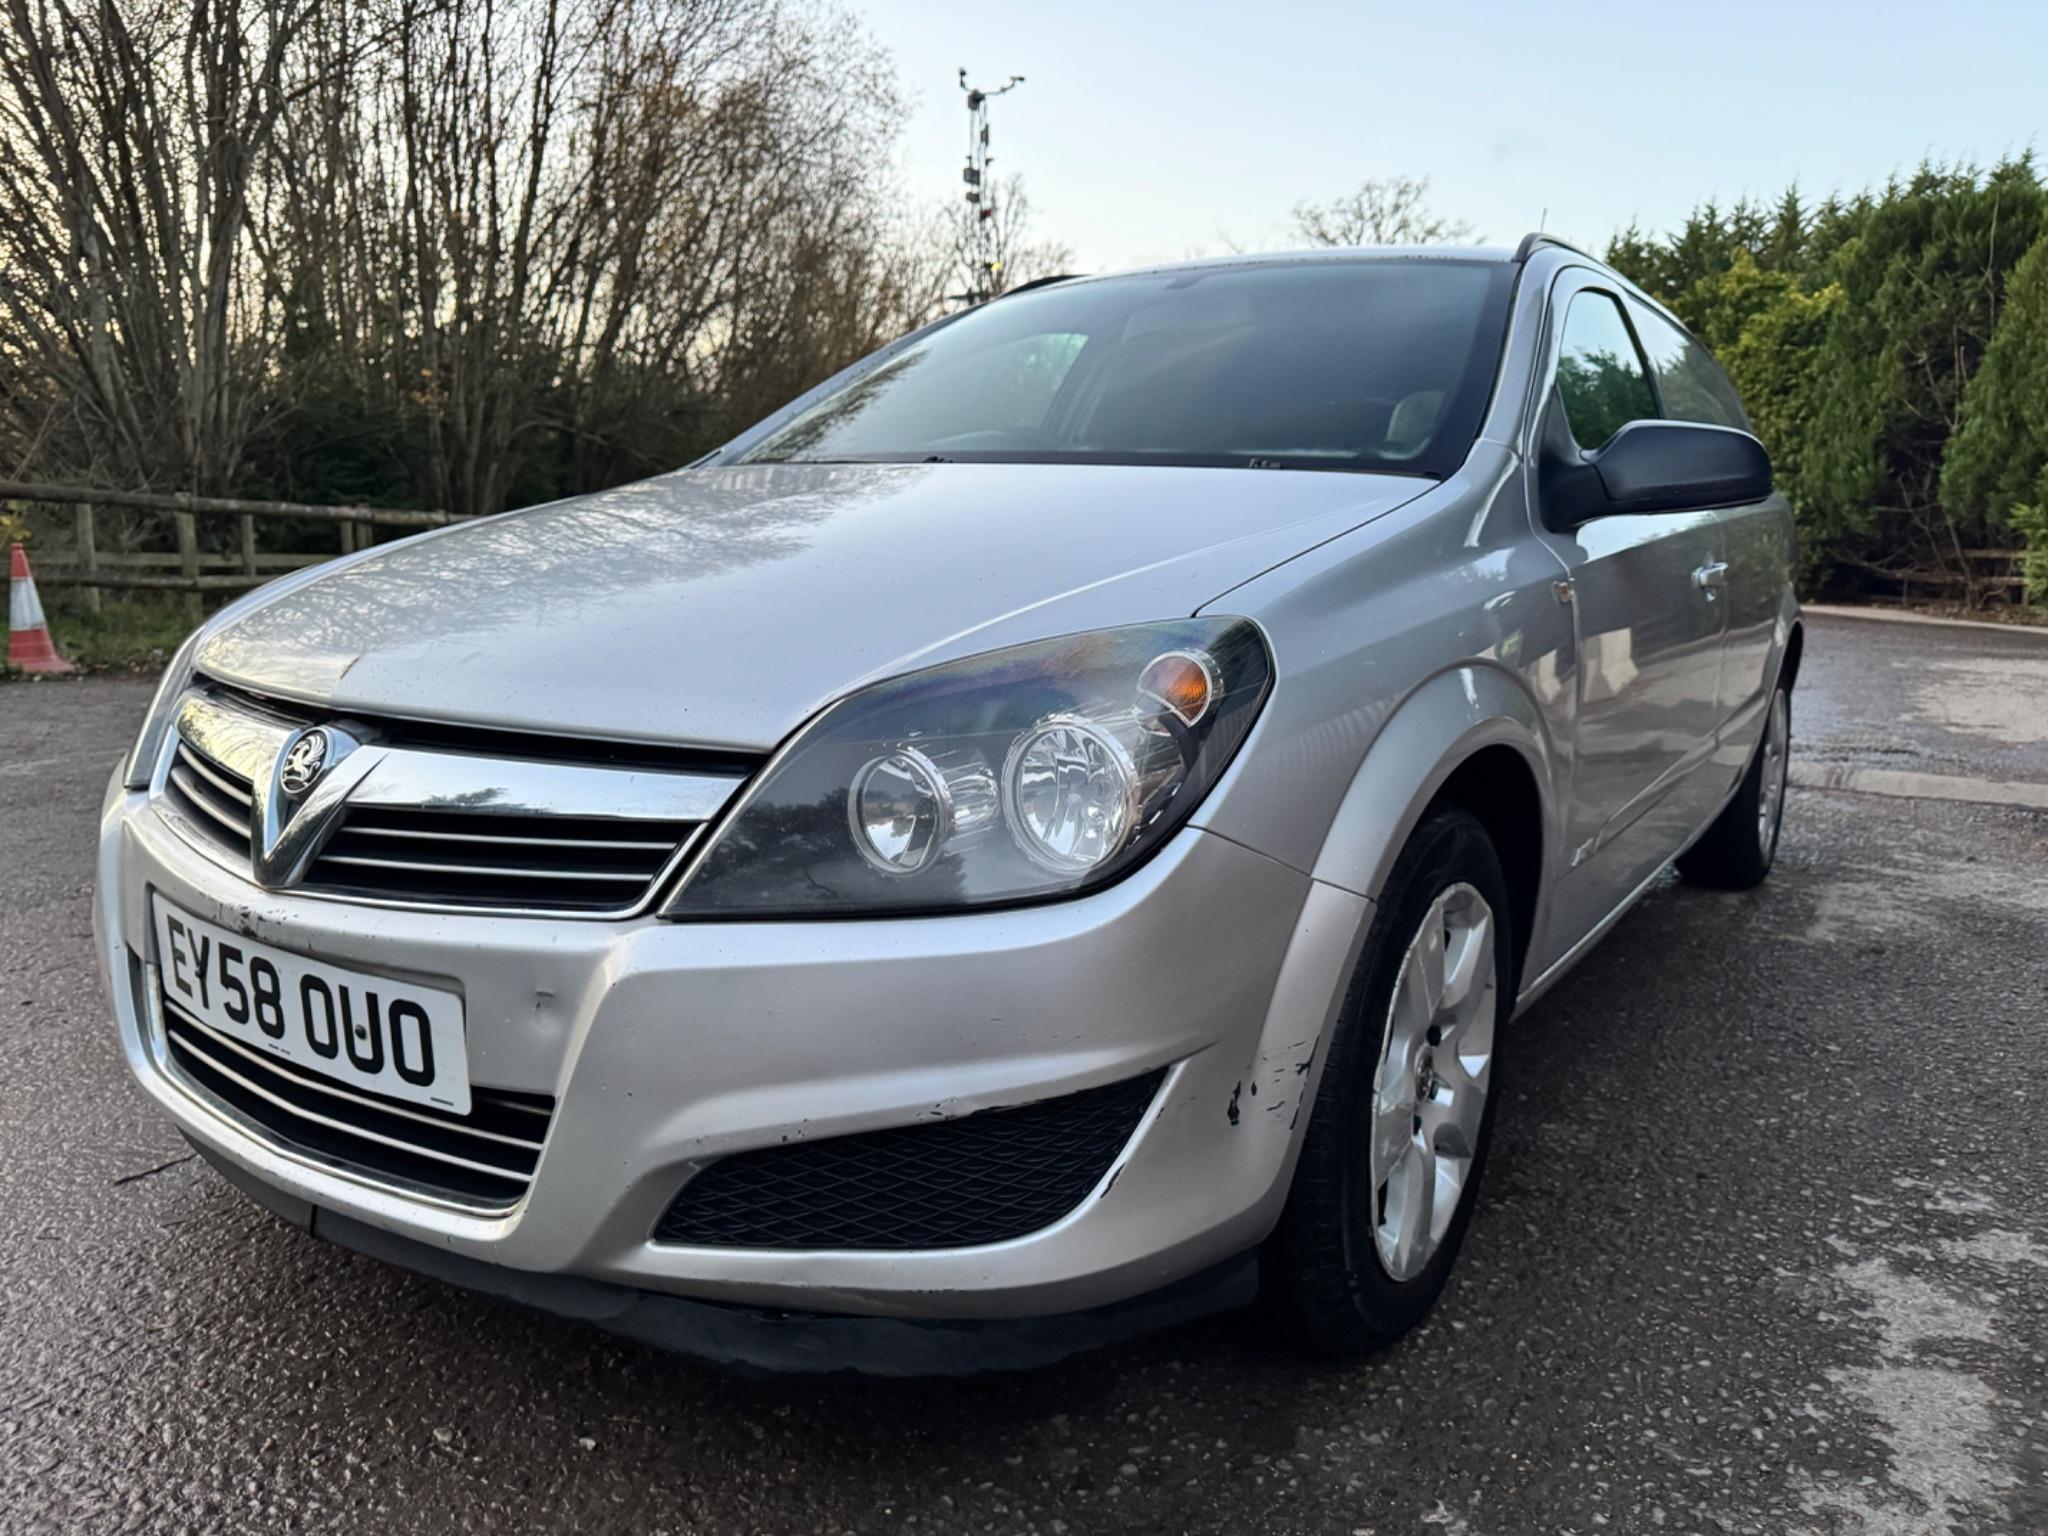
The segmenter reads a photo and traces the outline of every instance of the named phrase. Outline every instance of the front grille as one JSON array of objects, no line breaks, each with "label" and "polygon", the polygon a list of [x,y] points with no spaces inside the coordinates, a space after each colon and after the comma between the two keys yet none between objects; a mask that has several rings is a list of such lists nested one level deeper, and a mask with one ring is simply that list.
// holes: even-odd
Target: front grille
[{"label": "front grille", "polygon": [[[293,884],[302,889],[339,898],[469,910],[501,909],[589,917],[624,917],[643,909],[701,829],[736,791],[755,761],[738,754],[349,716],[339,726],[378,756],[316,834],[315,857]],[[252,873],[253,795],[270,784],[277,759],[298,729],[315,723],[303,711],[237,690],[202,682],[182,699],[159,801],[175,827],[230,869]]]},{"label": "front grille", "polygon": [[246,860],[251,854],[251,812],[253,791],[250,780],[209,757],[180,738],[165,782],[165,794],[183,810],[194,826],[212,842]]},{"label": "front grille", "polygon": [[785,1249],[917,1249],[958,1247],[1005,1241],[1046,1227],[1071,1211],[1095,1188],[1128,1142],[1158,1089],[1163,1073],[1154,1074],[1015,1109],[989,1111],[952,1120],[739,1153],[713,1164],[686,1184],[654,1229],[657,1243]]},{"label": "front grille", "polygon": [[338,894],[459,905],[542,907],[559,910],[604,911],[631,908],[666,866],[692,828],[687,823],[354,806],[314,862],[304,882],[306,888]]},{"label": "front grille", "polygon": [[261,1128],[275,1142],[377,1180],[421,1190],[478,1208],[502,1209],[519,1201],[531,1180],[553,1115],[554,1099],[541,1095],[472,1087],[472,1109],[466,1117],[366,1093],[252,1049],[209,1028],[160,993],[168,1056],[189,1082]]}]

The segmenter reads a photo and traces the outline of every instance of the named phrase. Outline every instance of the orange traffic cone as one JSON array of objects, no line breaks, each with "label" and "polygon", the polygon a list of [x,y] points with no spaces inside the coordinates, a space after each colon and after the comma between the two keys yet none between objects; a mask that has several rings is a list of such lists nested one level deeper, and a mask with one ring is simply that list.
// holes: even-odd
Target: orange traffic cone
[{"label": "orange traffic cone", "polygon": [[10,568],[10,626],[7,655],[8,663],[29,672],[56,675],[73,673],[76,669],[58,653],[49,632],[24,547],[20,542],[12,544]]}]

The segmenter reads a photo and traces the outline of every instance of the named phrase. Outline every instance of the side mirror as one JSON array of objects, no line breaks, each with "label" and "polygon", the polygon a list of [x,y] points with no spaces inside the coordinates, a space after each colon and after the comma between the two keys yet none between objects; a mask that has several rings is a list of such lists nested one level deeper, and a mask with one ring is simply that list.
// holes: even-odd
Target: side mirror
[{"label": "side mirror", "polygon": [[1562,414],[1555,402],[1544,438],[1543,495],[1545,524],[1560,532],[1600,516],[1697,510],[1754,503],[1770,495],[1773,481],[1768,453],[1754,436],[1736,429],[1688,422],[1641,420],[1626,424],[1598,451],[1582,453],[1562,435]]}]

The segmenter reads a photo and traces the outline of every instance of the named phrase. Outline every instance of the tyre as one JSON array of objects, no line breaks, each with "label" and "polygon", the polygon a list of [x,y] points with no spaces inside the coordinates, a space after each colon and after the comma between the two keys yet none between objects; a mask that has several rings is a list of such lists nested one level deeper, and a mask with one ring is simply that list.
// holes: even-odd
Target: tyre
[{"label": "tyre", "polygon": [[1395,1340],[1424,1317],[1445,1283],[1468,1226],[1486,1157],[1499,1071],[1499,1047],[1514,1000],[1514,937],[1507,885],[1496,851],[1480,822],[1460,808],[1435,810],[1418,826],[1390,874],[1336,1026],[1287,1206],[1262,1256],[1262,1296],[1272,1317],[1319,1355],[1354,1358]]},{"label": "tyre", "polygon": [[1790,730],[1789,690],[1781,680],[1771,697],[1762,740],[1733,798],[1697,842],[1675,862],[1680,873],[1695,884],[1724,889],[1747,889],[1762,882],[1772,867],[1779,838],[1789,766]]}]

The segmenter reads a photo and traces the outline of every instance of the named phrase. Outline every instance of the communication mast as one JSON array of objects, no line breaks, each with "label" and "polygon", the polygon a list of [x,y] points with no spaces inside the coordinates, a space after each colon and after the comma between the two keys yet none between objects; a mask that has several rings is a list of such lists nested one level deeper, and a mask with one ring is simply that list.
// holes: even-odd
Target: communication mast
[{"label": "communication mast", "polygon": [[968,293],[949,296],[973,306],[1001,294],[1005,287],[995,185],[989,170],[993,157],[990,152],[989,101],[1012,90],[1025,81],[1022,75],[1012,75],[1001,88],[985,90],[971,86],[964,65],[958,71],[959,86],[965,94],[969,120],[969,134],[966,164],[963,172],[964,198],[973,213],[967,227]]}]

